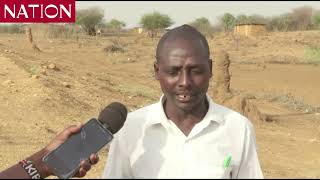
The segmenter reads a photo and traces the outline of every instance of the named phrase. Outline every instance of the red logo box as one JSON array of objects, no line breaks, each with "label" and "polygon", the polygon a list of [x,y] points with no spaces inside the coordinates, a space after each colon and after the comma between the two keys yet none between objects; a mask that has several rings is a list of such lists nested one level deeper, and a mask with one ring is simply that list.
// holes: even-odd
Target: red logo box
[{"label": "red logo box", "polygon": [[0,2],[0,22],[19,23],[23,22],[26,23],[75,23],[75,0],[7,0],[3,1]]}]

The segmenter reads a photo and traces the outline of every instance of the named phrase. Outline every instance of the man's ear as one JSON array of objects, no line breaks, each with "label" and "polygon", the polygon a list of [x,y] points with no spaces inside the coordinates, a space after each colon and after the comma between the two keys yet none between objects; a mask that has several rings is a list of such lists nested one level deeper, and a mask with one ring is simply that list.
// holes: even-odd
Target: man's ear
[{"label": "man's ear", "polygon": [[154,67],[155,79],[158,80],[159,80],[159,67],[157,62],[158,61],[154,62]]},{"label": "man's ear", "polygon": [[212,59],[210,59],[208,60],[210,72],[210,79],[212,76]]}]

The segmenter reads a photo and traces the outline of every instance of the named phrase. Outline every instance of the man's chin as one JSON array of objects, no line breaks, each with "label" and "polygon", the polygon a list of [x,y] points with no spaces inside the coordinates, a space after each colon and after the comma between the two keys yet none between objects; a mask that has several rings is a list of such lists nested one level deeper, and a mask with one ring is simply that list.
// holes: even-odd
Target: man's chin
[{"label": "man's chin", "polygon": [[188,111],[192,111],[196,108],[193,104],[183,103],[178,103],[178,107],[182,110],[188,112]]}]

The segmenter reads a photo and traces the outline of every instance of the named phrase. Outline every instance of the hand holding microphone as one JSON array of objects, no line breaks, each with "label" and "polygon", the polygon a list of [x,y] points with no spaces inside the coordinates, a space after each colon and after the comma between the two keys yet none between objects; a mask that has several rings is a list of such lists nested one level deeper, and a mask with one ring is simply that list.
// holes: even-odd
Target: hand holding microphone
[{"label": "hand holding microphone", "polygon": [[[68,138],[65,142],[55,149],[49,154],[44,157],[43,161],[55,175],[59,177],[64,179],[72,177],[79,171],[81,174],[81,168],[79,165],[82,160],[88,160],[91,155],[97,153],[99,150],[113,139],[113,134],[120,130],[123,125],[127,115],[127,110],[125,106],[117,102],[113,102],[100,112],[98,119],[92,118],[82,127],[80,132]],[[95,156],[92,156],[94,161]]]},{"label": "hand holding microphone", "polygon": [[43,149],[17,164],[1,172],[0,173],[0,179],[18,179],[45,178],[51,175],[55,175],[60,178],[81,177],[85,176],[87,171],[89,171],[92,165],[96,164],[99,160],[96,154],[101,148],[112,140],[113,136],[123,125],[127,115],[127,110],[125,106],[120,103],[113,102],[100,112],[98,119],[93,118],[84,125],[70,126],[64,130],[59,134]]},{"label": "hand holding microphone", "polygon": [[[44,154],[48,154],[57,148],[61,145],[69,138],[73,135],[80,132],[82,127],[83,127],[83,124],[78,124],[80,125],[74,125],[70,126],[65,129],[59,134],[43,149],[44,153]],[[91,154],[89,160],[82,160],[78,171],[75,175],[75,177],[79,177],[80,178],[85,176],[88,170],[89,171],[91,169],[91,165],[98,163],[99,159],[97,154]],[[42,175],[42,177],[46,177],[54,174],[48,167],[44,166],[45,170],[42,172],[46,173]],[[42,158],[39,160],[42,161]]]}]

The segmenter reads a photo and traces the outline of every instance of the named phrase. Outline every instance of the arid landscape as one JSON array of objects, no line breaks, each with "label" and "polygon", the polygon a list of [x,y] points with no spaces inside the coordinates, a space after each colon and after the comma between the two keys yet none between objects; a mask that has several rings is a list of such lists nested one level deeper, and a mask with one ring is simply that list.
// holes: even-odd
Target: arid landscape
[{"label": "arid landscape", "polygon": [[[47,38],[34,30],[33,40],[42,52],[35,51],[31,46],[25,34],[0,34],[0,168],[0,172],[18,161],[43,147],[59,132],[67,126],[81,122],[85,122],[92,117],[97,117],[100,110],[113,101],[118,101],[126,105],[130,111],[158,101],[161,94],[160,87],[153,74],[153,65],[156,46],[159,38],[152,39],[142,35],[133,34],[126,36],[103,36],[99,37],[81,36],[74,38]],[[215,60],[214,49],[223,49],[229,54],[231,63],[229,69],[231,76],[230,89],[235,94],[245,96],[262,112],[268,115],[272,120],[258,122],[254,119],[259,157],[265,178],[320,178],[320,158],[319,154],[320,144],[320,52],[309,51],[311,47],[320,46],[320,31],[296,31],[294,32],[270,32],[262,36],[234,38],[231,34],[219,33],[208,39],[213,60]],[[100,162],[88,174],[85,178],[99,178],[102,173],[107,155],[107,150],[105,147],[100,153]],[[216,83],[212,77],[209,92],[210,96]],[[109,48],[115,46],[120,48]]]}]

